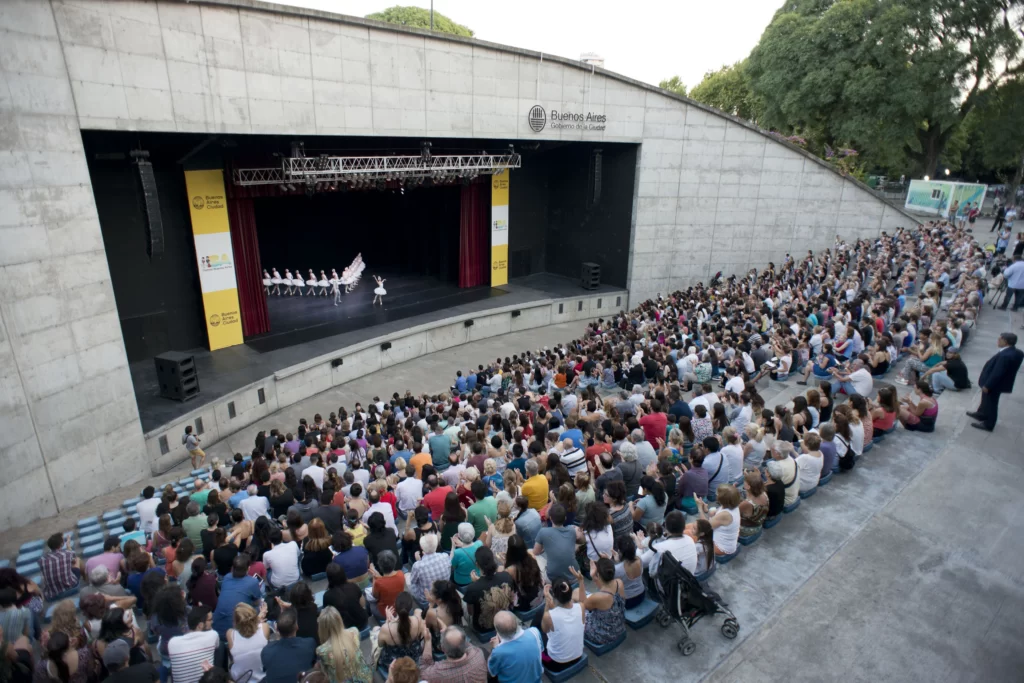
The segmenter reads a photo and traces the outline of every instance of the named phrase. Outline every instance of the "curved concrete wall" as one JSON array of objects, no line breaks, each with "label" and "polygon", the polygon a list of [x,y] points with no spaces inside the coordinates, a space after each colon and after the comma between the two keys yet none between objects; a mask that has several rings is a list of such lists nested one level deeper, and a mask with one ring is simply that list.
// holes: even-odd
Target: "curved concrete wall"
[{"label": "curved concrete wall", "polygon": [[[641,144],[631,226],[630,303],[687,284],[718,270],[734,272],[782,258],[786,252],[829,246],[837,233],[854,239],[915,221],[808,155],[718,112],[612,73],[518,49],[252,1],[3,0],[0,5],[0,426],[7,437],[0,446],[0,528],[20,524],[92,498],[114,477],[124,484],[151,471],[134,401],[79,130],[84,129],[252,133],[469,137],[617,141]],[[526,115],[536,103],[550,111],[593,112],[607,118],[604,130],[532,129]]]}]

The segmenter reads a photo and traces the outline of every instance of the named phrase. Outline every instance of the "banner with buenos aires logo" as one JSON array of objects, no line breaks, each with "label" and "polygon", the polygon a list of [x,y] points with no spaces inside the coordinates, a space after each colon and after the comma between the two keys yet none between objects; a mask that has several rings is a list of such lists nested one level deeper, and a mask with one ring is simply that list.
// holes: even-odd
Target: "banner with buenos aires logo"
[{"label": "banner with buenos aires logo", "polygon": [[492,287],[508,284],[508,240],[509,218],[509,189],[510,171],[506,170],[492,175],[491,202],[491,272],[490,283]]},{"label": "banner with buenos aires logo", "polygon": [[243,338],[223,175],[221,169],[184,171],[201,286],[210,351],[243,343]]}]

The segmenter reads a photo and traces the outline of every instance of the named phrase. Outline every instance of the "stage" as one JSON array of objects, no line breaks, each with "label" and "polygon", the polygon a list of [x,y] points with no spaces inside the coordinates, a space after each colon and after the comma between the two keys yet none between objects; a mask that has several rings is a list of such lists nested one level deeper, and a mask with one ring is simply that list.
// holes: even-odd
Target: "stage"
[{"label": "stage", "polygon": [[[269,297],[276,331],[247,340],[245,344],[212,352],[202,348],[189,349],[195,358],[200,388],[199,398],[183,403],[159,397],[152,358],[129,364],[144,433],[155,431],[249,385],[316,358],[376,339],[422,326],[443,325],[445,321],[466,316],[482,316],[512,307],[525,307],[564,299],[566,320],[609,315],[628,304],[625,289],[604,284],[597,290],[584,290],[575,280],[546,272],[510,280],[508,285],[498,288],[484,287],[461,289],[430,278],[391,276],[384,285],[388,292],[383,306],[372,306],[373,275],[364,277],[358,288],[334,308],[332,297]],[[590,302],[603,297],[601,310],[593,310]],[[292,328],[279,332],[276,327],[290,324]]]}]

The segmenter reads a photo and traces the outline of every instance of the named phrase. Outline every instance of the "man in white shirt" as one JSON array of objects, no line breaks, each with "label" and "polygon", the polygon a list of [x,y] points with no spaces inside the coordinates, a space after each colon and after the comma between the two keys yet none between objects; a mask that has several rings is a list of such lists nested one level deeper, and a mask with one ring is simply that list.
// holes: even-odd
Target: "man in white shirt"
[{"label": "man in white shirt", "polygon": [[158,518],[156,514],[156,509],[160,505],[161,499],[155,497],[155,489],[151,486],[147,486],[143,491],[143,500],[137,504],[137,509],[140,519],[140,524],[143,531],[150,534],[155,533],[158,529]]},{"label": "man in white shirt", "polygon": [[709,417],[712,413],[713,405],[719,402],[718,396],[711,389],[711,384],[705,384],[701,386],[702,395],[697,396],[688,404],[692,412],[697,404],[703,404],[707,410]]},{"label": "man in white shirt", "polygon": [[317,488],[322,490],[326,471],[322,466],[323,462],[320,454],[315,454],[310,457],[310,465],[303,470],[303,477],[310,476],[316,484]]},{"label": "man in white shirt", "polygon": [[401,516],[405,516],[411,511],[415,510],[419,502],[423,497],[423,481],[415,477],[415,467],[408,464],[405,471],[407,476],[395,488],[398,509]]},{"label": "man in white shirt", "polygon": [[684,533],[685,527],[685,519],[682,512],[675,510],[665,516],[665,524],[666,537],[652,542],[650,547],[643,551],[641,558],[642,563],[649,567],[650,577],[656,577],[664,553],[670,552],[675,559],[692,574],[696,574],[697,564],[697,550],[694,541]]},{"label": "man in white shirt", "polygon": [[726,368],[726,374],[729,378],[726,382],[725,389],[729,392],[737,396],[743,392],[745,388],[745,384],[742,376],[737,371],[735,367],[731,365]]},{"label": "man in white shirt", "polygon": [[247,490],[248,497],[242,500],[238,506],[247,521],[254,521],[258,519],[262,516],[270,517],[270,506],[267,498],[258,495],[258,489],[256,485],[250,485]]},{"label": "man in white shirt", "polygon": [[867,367],[867,360],[862,356],[858,356],[852,363],[852,371],[847,375],[837,369],[833,369],[832,390],[834,395],[841,389],[848,395],[855,393],[868,398],[873,390],[873,378]]},{"label": "man in white shirt", "polygon": [[212,629],[213,615],[209,607],[197,606],[190,611],[187,618],[189,630],[186,634],[173,637],[168,641],[167,648],[171,666],[171,674],[175,683],[198,683],[204,672],[203,663],[214,664],[214,656],[220,644],[219,634]]},{"label": "man in white shirt", "polygon": [[269,539],[272,545],[272,549],[264,553],[263,561],[268,573],[267,579],[272,588],[278,589],[289,587],[300,580],[299,547],[295,541],[283,542],[283,535],[280,529],[275,528],[271,530]]},{"label": "man in white shirt", "polygon": [[380,491],[373,489],[368,492],[368,501],[371,505],[363,515],[362,520],[364,524],[368,523],[369,517],[376,512],[380,512],[383,516],[388,527],[395,531],[398,536],[398,530],[395,521],[393,509],[389,503],[380,502]]}]

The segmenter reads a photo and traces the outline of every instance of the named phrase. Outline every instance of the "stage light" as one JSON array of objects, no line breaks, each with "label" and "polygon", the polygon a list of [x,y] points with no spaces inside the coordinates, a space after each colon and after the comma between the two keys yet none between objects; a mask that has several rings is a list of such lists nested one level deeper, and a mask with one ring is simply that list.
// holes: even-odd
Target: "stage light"
[{"label": "stage light", "polygon": [[287,190],[292,192],[296,191],[296,187],[293,183],[288,183],[286,187],[287,187]]},{"label": "stage light", "polygon": [[280,190],[280,191],[284,192],[288,191],[288,190],[287,186],[283,184],[279,184],[278,187]]}]

